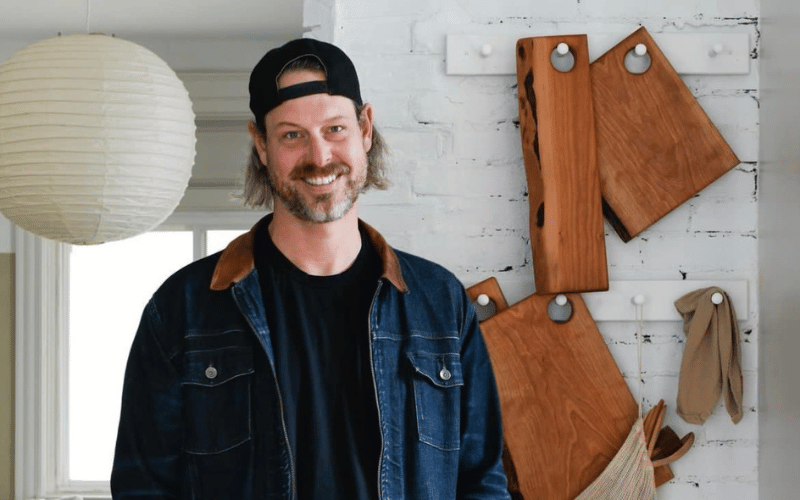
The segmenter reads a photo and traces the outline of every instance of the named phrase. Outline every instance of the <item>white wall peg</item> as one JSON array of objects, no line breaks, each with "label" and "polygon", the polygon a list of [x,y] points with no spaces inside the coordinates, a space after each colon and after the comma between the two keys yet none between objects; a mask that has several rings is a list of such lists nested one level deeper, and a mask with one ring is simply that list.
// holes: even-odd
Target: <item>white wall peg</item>
[{"label": "white wall peg", "polygon": [[[661,281],[632,280],[630,281],[610,281],[608,291],[583,293],[581,296],[595,321],[636,321],[636,311],[639,307],[631,307],[631,303],[641,307],[643,317],[650,321],[681,321],[682,317],[673,303],[682,296],[696,290],[716,286],[724,290],[727,294],[735,310],[737,319],[741,321],[749,319],[748,280],[681,280]],[[642,304],[637,303],[640,297]]]},{"label": "white wall peg", "polygon": [[481,56],[483,57],[487,57],[491,56],[493,52],[493,48],[492,44],[487,43],[482,45],[481,50]]},{"label": "white wall peg", "polygon": [[[750,70],[750,42],[748,33],[651,33],[654,42],[663,53],[677,73],[682,75],[697,74],[748,74]],[[500,35],[485,35],[453,34],[447,35],[446,50],[446,71],[448,75],[516,75],[516,43],[518,39],[532,36],[529,32],[519,32]],[[588,38],[589,60],[593,61],[626,37],[630,32],[592,33]],[[561,50],[559,43],[555,54],[566,56]],[[723,46],[719,52],[713,52],[717,44]],[[486,54],[487,46],[491,47],[490,53]],[[647,50],[652,52],[652,47]]]},{"label": "white wall peg", "polygon": [[651,62],[651,58],[648,52],[647,46],[643,43],[640,43],[635,46],[633,50],[629,50],[624,57],[624,65],[627,71],[633,74],[641,74],[645,72],[650,68]]},{"label": "white wall peg", "polygon": [[477,298],[477,303],[481,306],[487,306],[490,302],[490,298],[485,294],[479,294]]},{"label": "white wall peg", "polygon": [[555,301],[557,305],[562,306],[566,305],[568,300],[567,299],[566,295],[562,294],[558,294],[555,298]]},{"label": "white wall peg", "polygon": [[749,35],[745,33],[662,33],[652,35],[655,41],[661,49],[664,55],[670,62],[679,74],[749,74],[750,60],[750,50]]},{"label": "white wall peg", "polygon": [[718,305],[722,303],[723,301],[723,295],[718,292],[714,292],[716,293],[712,294],[711,300],[714,304]]},{"label": "white wall peg", "polygon": [[563,42],[557,44],[556,48],[551,52],[550,61],[554,69],[561,72],[569,72],[574,68],[575,58],[568,44]]}]

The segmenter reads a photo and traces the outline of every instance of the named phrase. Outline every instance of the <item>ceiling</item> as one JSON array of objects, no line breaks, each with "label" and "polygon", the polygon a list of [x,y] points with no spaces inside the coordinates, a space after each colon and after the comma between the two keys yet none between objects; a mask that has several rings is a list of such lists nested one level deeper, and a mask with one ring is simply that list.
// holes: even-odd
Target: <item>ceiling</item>
[{"label": "ceiling", "polygon": [[20,0],[0,0],[0,39],[36,40],[64,34],[100,32],[126,38],[229,38],[290,39],[302,35],[302,22],[303,0]]}]

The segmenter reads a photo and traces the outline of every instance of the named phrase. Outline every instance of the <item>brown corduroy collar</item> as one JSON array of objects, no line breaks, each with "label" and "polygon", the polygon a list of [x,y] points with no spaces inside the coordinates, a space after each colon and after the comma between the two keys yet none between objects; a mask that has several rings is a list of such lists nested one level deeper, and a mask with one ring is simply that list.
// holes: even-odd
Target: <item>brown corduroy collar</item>
[{"label": "brown corduroy collar", "polygon": [[[210,286],[211,290],[219,291],[224,290],[243,279],[254,267],[254,246],[256,230],[261,223],[265,223],[269,218],[265,217],[252,227],[250,231],[241,235],[232,241],[223,252],[214,270]],[[366,223],[359,219],[359,226],[364,229],[383,263],[383,277],[387,278],[399,291],[405,293],[409,291],[403,278],[398,258],[394,252],[379,232]]]}]

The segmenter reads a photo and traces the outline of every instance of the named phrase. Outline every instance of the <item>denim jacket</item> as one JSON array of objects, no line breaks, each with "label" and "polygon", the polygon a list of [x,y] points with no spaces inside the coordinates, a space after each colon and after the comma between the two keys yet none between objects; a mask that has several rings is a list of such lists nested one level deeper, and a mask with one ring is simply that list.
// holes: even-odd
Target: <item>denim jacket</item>
[{"label": "denim jacket", "polygon": [[[253,258],[254,228],[230,243],[224,251],[191,264],[167,279],[146,306],[131,349],[125,375],[120,423],[111,481],[114,499],[295,499],[294,466],[285,431],[281,395],[276,381],[272,346]],[[473,307],[458,280],[441,266],[390,248],[378,232],[362,222],[383,262],[383,275],[376,284],[368,320],[372,363],[382,445],[377,471],[380,500],[509,499],[501,460],[502,438],[500,408],[491,366]]]}]

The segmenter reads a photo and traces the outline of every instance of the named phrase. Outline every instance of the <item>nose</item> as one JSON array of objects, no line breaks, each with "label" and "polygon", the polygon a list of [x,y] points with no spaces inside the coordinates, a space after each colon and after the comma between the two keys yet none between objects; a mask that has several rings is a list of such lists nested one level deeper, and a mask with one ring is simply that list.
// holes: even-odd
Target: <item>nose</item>
[{"label": "nose", "polygon": [[323,167],[331,162],[333,154],[332,151],[332,146],[325,138],[317,136],[313,136],[310,141],[308,154],[310,162],[319,167]]}]

